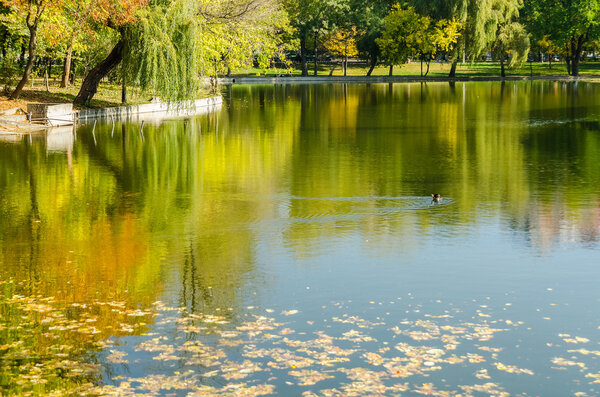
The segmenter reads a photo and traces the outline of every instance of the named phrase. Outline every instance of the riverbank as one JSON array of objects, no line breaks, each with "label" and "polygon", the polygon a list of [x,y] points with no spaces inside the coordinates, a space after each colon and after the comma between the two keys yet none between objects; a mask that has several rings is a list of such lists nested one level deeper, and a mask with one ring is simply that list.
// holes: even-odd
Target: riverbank
[{"label": "riverbank", "polygon": [[[26,109],[28,103],[73,103],[80,87],[80,83],[69,87],[60,87],[58,81],[53,81],[49,83],[47,91],[42,79],[35,79],[34,82],[24,89],[18,100],[9,100],[6,92],[0,93],[0,112],[16,107]],[[121,85],[103,83],[99,85],[97,94],[88,106],[75,106],[75,109],[90,108],[101,108],[121,105]],[[130,89],[128,92],[128,102],[131,104],[148,103],[150,99],[148,95],[143,95],[136,90]]]},{"label": "riverbank", "polygon": [[[506,76],[568,76],[565,63],[561,62],[546,63],[532,62],[510,69],[506,69]],[[457,77],[468,77],[477,76],[500,77],[501,69],[499,62],[469,62],[467,63],[458,63],[456,72]],[[251,77],[264,76],[273,77],[281,75],[301,76],[301,71],[298,64],[288,69],[259,69],[255,68],[234,70],[230,77]],[[393,67],[393,76],[421,77],[421,65],[417,62],[413,62]],[[334,63],[329,62],[317,64],[317,76],[343,76],[343,71],[340,62]],[[448,77],[451,67],[450,62],[431,62],[427,77]],[[347,76],[366,76],[370,68],[365,62],[351,61],[348,66]],[[600,62],[593,62],[587,61],[580,64],[580,76],[600,75]],[[389,76],[389,66],[379,65],[373,69],[371,76]],[[314,63],[308,63],[308,74],[314,78]],[[423,73],[428,69],[424,64]]]},{"label": "riverbank", "polygon": [[506,81],[534,81],[538,80],[555,81],[596,81],[600,80],[600,74],[596,75],[588,75],[576,77],[570,76],[551,75],[523,76],[508,76],[504,77],[496,76],[458,76],[453,78],[440,76],[421,77],[417,76],[308,76],[304,77],[298,76],[231,77],[229,78],[220,78],[219,83],[224,85],[239,84],[312,84],[335,83],[390,83],[441,82],[467,82]]},{"label": "riverbank", "polygon": [[[148,94],[144,94],[131,88],[128,92],[129,102],[123,107],[121,103],[121,87],[113,84],[100,84],[96,97],[88,107],[74,106],[74,119],[79,120],[88,120],[98,118],[130,119],[134,118],[141,119],[138,115],[143,114],[145,119],[152,118],[178,117],[205,112],[209,108],[221,105],[221,97],[208,97],[196,100],[173,103],[162,102],[155,99],[150,99]],[[9,100],[6,94],[0,95],[0,134],[24,134],[44,130],[47,126],[31,123],[27,120],[27,111],[28,105],[33,103],[54,104],[64,104],[73,102],[78,90],[77,86],[64,88],[59,87],[57,82],[52,82],[49,86],[50,90],[29,87],[25,89],[18,100]],[[39,87],[43,85],[40,80],[34,80],[33,87]],[[152,113],[152,117],[147,116]]]}]

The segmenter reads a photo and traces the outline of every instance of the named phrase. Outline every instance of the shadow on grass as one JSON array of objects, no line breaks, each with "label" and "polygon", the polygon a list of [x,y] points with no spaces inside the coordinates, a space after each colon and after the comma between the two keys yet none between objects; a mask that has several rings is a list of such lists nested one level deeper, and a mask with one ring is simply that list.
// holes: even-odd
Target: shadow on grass
[{"label": "shadow on grass", "polygon": [[[73,103],[76,95],[70,93],[60,92],[50,92],[43,90],[35,90],[29,89],[23,91],[19,99],[29,102],[54,103]],[[99,99],[93,99],[89,105],[83,106],[77,105],[76,108],[99,108],[115,106],[120,106],[121,102],[110,101]]]}]

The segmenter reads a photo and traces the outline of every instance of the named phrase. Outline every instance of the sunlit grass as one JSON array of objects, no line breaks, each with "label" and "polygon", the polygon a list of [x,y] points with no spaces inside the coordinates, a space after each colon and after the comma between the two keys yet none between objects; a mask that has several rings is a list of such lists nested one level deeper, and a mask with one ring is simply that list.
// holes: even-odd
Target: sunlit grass
[{"label": "sunlit grass", "polygon": [[[517,68],[505,70],[508,76],[539,76],[544,75],[567,76],[566,66],[564,62],[546,63],[535,62],[525,64]],[[457,68],[457,76],[461,77],[476,76],[500,77],[500,64],[496,62],[481,62],[479,63],[471,63],[459,64]],[[279,68],[265,69],[252,68],[235,70],[232,75],[237,77],[246,76],[270,76],[290,74],[296,76],[301,76],[301,71],[297,64],[294,68],[288,69]],[[393,70],[393,76],[421,76],[421,65],[418,61],[400,66],[395,66]],[[428,77],[447,77],[450,71],[451,64],[447,62],[431,62]],[[318,69],[318,76],[343,76],[342,64],[328,65],[319,64]],[[347,76],[365,76],[369,68],[366,63],[351,62],[347,71]],[[600,75],[600,62],[586,62],[580,64],[580,75]],[[380,65],[372,71],[372,76],[389,76],[389,66]],[[314,77],[314,64],[309,63],[309,75]],[[427,65],[423,64],[423,74],[426,70]]]},{"label": "sunlit grass", "polygon": [[[49,90],[46,89],[43,79],[35,79],[33,84],[29,83],[22,93],[19,99],[15,101],[9,100],[7,93],[0,93],[0,111],[17,107],[26,110],[27,104],[32,102],[49,103],[72,103],[78,93],[81,86],[81,79],[72,86],[64,88],[59,86],[59,81],[53,79],[49,84]],[[107,107],[122,106],[122,89],[120,84],[115,84],[104,82],[99,85],[98,90],[90,104],[85,107],[92,108],[102,108]],[[128,87],[127,94],[127,101],[126,105],[135,105],[149,102],[152,96],[152,94],[142,92],[134,88]],[[203,90],[198,93],[198,98],[208,96],[207,92]],[[76,106],[76,108],[81,108],[81,106]]]}]

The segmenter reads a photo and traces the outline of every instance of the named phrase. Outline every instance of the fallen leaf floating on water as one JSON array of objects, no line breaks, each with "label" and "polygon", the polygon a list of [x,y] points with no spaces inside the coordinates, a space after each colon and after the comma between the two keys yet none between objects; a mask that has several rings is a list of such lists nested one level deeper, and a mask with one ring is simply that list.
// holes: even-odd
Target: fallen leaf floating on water
[{"label": "fallen leaf floating on water", "polygon": [[584,363],[571,360],[560,357],[556,357],[552,359],[552,363],[560,367],[566,367],[577,366],[585,370],[586,366]]},{"label": "fallen leaf floating on water", "polygon": [[[451,387],[437,382],[448,367],[456,365],[456,370],[468,370],[474,381],[492,379],[493,369],[517,375],[534,375],[533,371],[499,362],[504,349],[484,345],[498,333],[511,330],[491,326],[505,323],[512,330],[524,323],[504,319],[496,321],[484,316],[480,321],[459,322],[459,311],[451,310],[454,315],[420,314],[421,318],[400,319],[389,325],[378,317],[374,320],[348,314],[340,314],[329,319],[290,318],[285,325],[275,318],[246,313],[240,317],[188,312],[183,307],[171,307],[156,301],[149,310],[130,308],[122,301],[63,305],[52,298],[43,299],[12,295],[7,304],[0,287],[0,310],[8,304],[24,310],[17,311],[19,322],[8,323],[2,318],[0,328],[23,336],[24,340],[9,340],[0,345],[0,364],[29,357],[37,350],[24,338],[28,335],[44,340],[48,357],[54,358],[39,368],[34,362],[27,362],[15,370],[16,384],[27,390],[42,386],[49,390],[57,389],[57,370],[77,380],[72,389],[62,389],[61,394],[107,395],[132,396],[140,393],[165,395],[180,393],[191,395],[255,396],[280,393],[272,383],[297,387],[310,387],[305,396],[328,396],[391,395],[408,392],[412,395],[461,396],[484,395],[503,397],[509,395],[501,386],[494,382],[455,386],[456,390],[442,390]],[[86,365],[84,361],[89,353],[105,348],[104,364],[111,366],[136,365],[118,341],[105,338],[115,332],[120,336],[134,334],[136,355],[157,361],[157,368],[168,369],[169,375],[150,374],[144,377],[129,378],[120,374],[111,378],[117,385],[98,385],[99,365]],[[584,373],[585,363],[557,357],[551,360],[555,369],[578,367],[587,384],[600,383],[600,373]],[[591,359],[600,355],[598,350],[579,349],[566,352]],[[565,343],[592,343],[586,338],[560,334]],[[117,318],[108,332],[102,321],[103,312]],[[76,346],[70,335],[93,341],[91,345]],[[298,310],[282,310],[280,318],[299,314]],[[76,319],[66,316],[66,307],[77,312]],[[330,385],[333,378],[337,388],[319,389],[319,385]],[[351,307],[351,302],[343,302],[332,307]],[[322,324],[326,327],[333,323],[336,327],[319,329],[315,324]],[[302,390],[286,388],[300,394]],[[471,313],[464,318],[478,317]],[[430,377],[425,384],[421,377]]]},{"label": "fallen leaf floating on water", "polygon": [[588,338],[580,337],[576,337],[574,338],[563,338],[563,340],[567,343],[575,344],[582,343],[588,343],[589,341],[589,339]]},{"label": "fallen leaf floating on water", "polygon": [[289,375],[299,378],[298,384],[302,386],[310,386],[327,379],[333,379],[334,377],[325,373],[313,370],[308,370],[305,369],[301,370],[294,370],[289,372]]},{"label": "fallen leaf floating on water", "polygon": [[111,354],[106,358],[108,362],[115,364],[127,364],[130,362],[124,358],[127,356],[127,353],[119,351],[111,350],[110,349]]},{"label": "fallen leaf floating on water", "polygon": [[512,365],[507,365],[500,363],[494,363],[497,369],[506,372],[514,374],[521,374],[534,375],[533,371],[524,368],[520,368],[516,366]]},{"label": "fallen leaf floating on water", "polygon": [[488,373],[488,370],[486,369],[481,369],[477,371],[475,375],[477,379],[491,379],[491,378]]}]

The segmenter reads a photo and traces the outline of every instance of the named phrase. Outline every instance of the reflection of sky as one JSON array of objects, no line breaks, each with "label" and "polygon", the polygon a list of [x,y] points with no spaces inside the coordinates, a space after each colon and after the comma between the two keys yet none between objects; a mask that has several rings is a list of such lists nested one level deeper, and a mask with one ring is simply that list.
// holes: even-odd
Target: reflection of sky
[{"label": "reflection of sky", "polygon": [[[490,315],[491,324],[507,320],[524,323],[516,331],[497,336],[492,345],[503,348],[502,361],[534,370],[536,376],[493,376],[510,392],[539,394],[542,382],[545,390],[570,395],[573,377],[549,369],[553,357],[566,354],[567,346],[556,347],[561,341],[556,335],[568,333],[598,341],[596,308],[600,297],[597,287],[600,261],[598,207],[588,190],[583,197],[560,197],[564,183],[581,184],[571,177],[580,173],[552,156],[569,139],[548,144],[540,134],[522,145],[521,121],[528,120],[534,134],[548,133],[548,128],[571,128],[573,124],[555,120],[557,103],[515,106],[523,98],[507,96],[508,107],[487,106],[476,94],[462,89],[463,98],[455,99],[466,122],[446,126],[444,117],[454,117],[453,100],[429,110],[441,120],[427,118],[427,103],[415,103],[414,92],[406,91],[407,108],[400,107],[393,96],[376,104],[334,100],[328,106],[302,105],[321,114],[301,120],[301,136],[289,156],[306,156],[280,174],[278,169],[263,171],[265,175],[279,175],[270,192],[236,190],[223,205],[241,208],[262,208],[257,212],[240,213],[241,217],[211,225],[210,235],[247,234],[252,240],[251,266],[234,287],[240,305],[232,315],[239,317],[269,308],[275,311],[298,309],[299,316],[283,320],[293,329],[312,331],[306,322],[318,323],[317,329],[335,334],[339,327],[331,323],[332,316],[356,315],[394,327],[403,319],[415,320],[427,314],[453,313],[457,320],[478,322],[479,309]],[[165,265],[170,283],[166,283],[165,300],[181,305],[181,265]],[[450,368],[427,379],[440,383],[440,376],[455,386],[464,380]],[[440,188],[449,198],[441,205],[432,206],[428,190]],[[577,112],[563,114],[564,119],[588,121],[586,109],[578,108]],[[363,123],[392,109],[394,116],[373,125]],[[224,193],[233,188],[239,177],[245,187],[244,176],[232,175],[232,180],[223,182]],[[278,393],[298,392],[277,378]],[[237,114],[233,108],[227,128],[235,132]],[[380,335],[381,341],[397,342],[392,336]],[[245,177],[260,181],[260,172]],[[223,277],[227,278],[228,264],[223,262]],[[274,103],[272,107],[285,109],[288,104]],[[600,370],[593,360],[589,372]],[[378,178],[384,181],[382,188],[372,181]],[[347,110],[355,107],[359,117]],[[203,239],[203,235],[192,235],[192,239]],[[204,264],[198,263],[199,274]]]},{"label": "reflection of sky", "polygon": [[[568,349],[588,348],[595,349],[598,338],[597,306],[600,300],[597,287],[599,272],[600,254],[597,248],[566,240],[558,242],[546,253],[528,244],[524,232],[509,228],[505,219],[493,214],[488,214],[459,234],[441,230],[458,226],[440,225],[434,233],[415,231],[417,237],[390,230],[384,243],[358,232],[324,238],[309,247],[310,255],[299,256],[292,243],[281,238],[282,224],[294,221],[277,219],[247,226],[256,230],[256,267],[243,289],[244,305],[251,308],[235,314],[241,318],[247,314],[264,314],[266,307],[279,313],[283,310],[300,309],[298,316],[280,319],[287,326],[310,337],[316,329],[335,336],[343,330],[331,318],[355,315],[370,321],[386,323],[384,329],[431,315],[452,314],[450,323],[482,321],[478,314],[485,313],[492,327],[507,329],[506,321],[521,325],[498,335],[488,344],[474,342],[475,346],[489,346],[503,348],[497,361],[533,370],[535,375],[508,375],[491,371],[492,381],[500,383],[509,393],[527,393],[531,395],[571,395],[573,390],[596,390],[585,381],[580,386],[573,382],[584,374],[571,369],[563,371],[549,369],[555,357],[569,357]],[[455,389],[457,384],[471,384],[467,373],[459,367],[450,367],[421,380],[440,385],[445,382]],[[592,341],[584,346],[563,344],[559,333],[588,338]],[[297,389],[279,379],[273,380],[279,393],[298,393]],[[600,371],[597,360],[586,357],[586,373]],[[374,333],[380,342],[397,343],[401,340],[384,333]],[[398,213],[369,216],[385,223],[385,217],[398,217]],[[326,220],[321,219],[308,225],[318,231]],[[354,358],[346,367],[365,365]],[[354,219],[357,226],[365,216],[360,213]],[[405,379],[417,384],[419,377]],[[412,342],[416,345],[427,345],[431,342]]]}]

